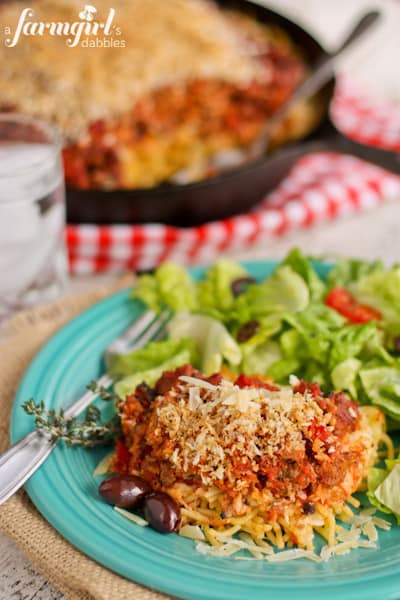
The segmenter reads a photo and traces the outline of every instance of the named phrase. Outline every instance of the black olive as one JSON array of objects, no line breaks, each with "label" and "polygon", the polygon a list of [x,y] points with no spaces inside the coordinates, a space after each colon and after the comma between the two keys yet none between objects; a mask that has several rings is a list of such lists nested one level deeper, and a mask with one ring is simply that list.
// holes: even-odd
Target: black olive
[{"label": "black olive", "polygon": [[150,526],[161,533],[171,533],[177,531],[179,527],[181,515],[179,506],[177,504],[169,495],[162,492],[155,492],[145,496],[143,506],[144,515]]},{"label": "black olive", "polygon": [[249,285],[255,283],[255,279],[251,277],[242,277],[234,280],[231,284],[231,288],[233,296],[236,297],[246,292]]},{"label": "black olive", "polygon": [[309,515],[311,515],[315,513],[316,507],[315,509],[315,504],[312,502],[306,502],[303,506],[303,510],[304,514]]},{"label": "black olive", "polygon": [[237,340],[241,343],[245,342],[255,335],[260,329],[260,323],[256,320],[251,320],[241,326],[237,334]]},{"label": "black olive", "polygon": [[394,350],[396,353],[400,353],[400,336],[396,336],[393,340],[393,346]]},{"label": "black olive", "polygon": [[138,476],[130,475],[117,475],[104,480],[99,487],[99,493],[107,503],[123,508],[133,508],[139,504],[143,499],[145,495],[151,492],[151,487],[147,482]]}]

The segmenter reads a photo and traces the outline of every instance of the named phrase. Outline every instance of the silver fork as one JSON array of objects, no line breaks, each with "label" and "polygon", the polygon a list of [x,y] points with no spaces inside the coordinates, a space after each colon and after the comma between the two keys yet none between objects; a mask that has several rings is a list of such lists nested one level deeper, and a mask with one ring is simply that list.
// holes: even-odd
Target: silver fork
[{"label": "silver fork", "polygon": [[[12,496],[31,476],[43,463],[55,447],[57,443],[44,434],[34,430],[25,436],[0,456],[0,505]],[[159,315],[152,311],[147,311],[108,346],[105,353],[106,358],[112,354],[122,354],[135,349],[143,347],[146,343],[160,335],[171,315],[169,311],[165,310]],[[98,397],[98,392],[87,391],[76,401],[67,408],[64,413],[67,419],[76,417]],[[110,387],[114,381],[109,375],[103,374],[96,382],[96,389]]]}]

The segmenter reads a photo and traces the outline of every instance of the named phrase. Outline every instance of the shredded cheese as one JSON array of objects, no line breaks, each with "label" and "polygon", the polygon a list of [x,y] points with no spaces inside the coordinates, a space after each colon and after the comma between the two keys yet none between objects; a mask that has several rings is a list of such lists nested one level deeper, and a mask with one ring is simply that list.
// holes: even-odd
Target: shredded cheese
[{"label": "shredded cheese", "polygon": [[93,475],[96,476],[104,475],[108,473],[113,459],[114,453],[115,452],[111,452],[106,455],[98,464],[93,472]]},{"label": "shredded cheese", "polygon": [[128,511],[124,509],[114,506],[114,510],[122,516],[127,519],[142,527],[148,526],[148,522],[144,519],[134,513]]}]

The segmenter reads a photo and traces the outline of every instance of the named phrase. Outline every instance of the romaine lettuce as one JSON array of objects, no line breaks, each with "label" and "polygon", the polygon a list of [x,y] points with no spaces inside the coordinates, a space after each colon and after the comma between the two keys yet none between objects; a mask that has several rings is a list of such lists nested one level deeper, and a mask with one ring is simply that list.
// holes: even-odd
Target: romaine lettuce
[{"label": "romaine lettuce", "polygon": [[182,336],[179,340],[172,339],[150,342],[143,348],[134,350],[125,354],[109,355],[107,360],[108,364],[108,371],[112,377],[117,378],[123,377],[138,372],[143,372],[164,363],[172,357],[179,354],[184,350],[188,351],[191,360],[196,362],[194,345],[192,339],[182,339],[186,336]]},{"label": "romaine lettuce", "polygon": [[361,361],[353,357],[350,357],[336,365],[331,372],[331,378],[334,389],[338,391],[348,391],[353,398],[357,398],[358,394],[356,384],[356,379],[359,371],[362,365]]},{"label": "romaine lettuce", "polygon": [[244,356],[240,368],[240,372],[247,374],[257,374],[266,375],[269,371],[271,365],[281,359],[281,352],[279,344],[274,341],[268,341],[259,345],[251,352]]},{"label": "romaine lettuce", "polygon": [[234,302],[234,297],[232,289],[232,283],[236,280],[241,278],[248,277],[248,273],[240,264],[228,259],[220,259],[217,263],[206,272],[204,279],[197,284],[198,301],[199,311],[223,322],[229,319],[229,312]]},{"label": "romaine lettuce", "polygon": [[140,300],[147,306],[157,312],[161,310],[163,306],[168,307],[173,311],[190,310],[195,310],[198,306],[196,285],[186,270],[182,267],[174,263],[166,262],[159,266],[153,275],[144,274],[140,277],[137,285],[133,288],[131,297]]},{"label": "romaine lettuce", "polygon": [[197,315],[184,312],[176,314],[168,325],[168,330],[169,336],[173,339],[191,338],[195,345],[199,358],[199,364],[200,368],[205,374],[209,375],[220,370],[225,359],[229,366],[236,366],[242,361],[242,353],[240,347],[222,323],[206,315]]},{"label": "romaine lettuce", "polygon": [[365,347],[368,341],[375,337],[376,333],[376,325],[372,322],[358,325],[348,325],[335,332],[332,336],[332,344],[329,357],[329,368],[332,369],[340,363],[352,357],[357,357]]},{"label": "romaine lettuce", "polygon": [[192,356],[191,351],[187,348],[183,347],[180,351],[170,357],[163,362],[156,362],[154,366],[142,371],[134,372],[132,374],[122,378],[115,384],[114,389],[117,395],[122,399],[133,392],[140,383],[144,382],[151,386],[158,380],[165,371],[173,370],[182,365],[188,363],[192,363]]},{"label": "romaine lettuce", "polygon": [[247,313],[245,312],[245,320],[252,318],[256,319],[273,313],[277,315],[281,314],[287,311],[295,313],[302,311],[308,306],[310,299],[310,295],[308,287],[302,277],[293,271],[291,267],[287,266],[281,266],[276,269],[274,273],[263,282],[257,285],[250,286],[246,293],[239,297],[233,307],[233,314],[237,316],[240,312],[237,307],[247,308]]},{"label": "romaine lettuce", "polygon": [[373,467],[368,470],[367,485],[368,489],[367,494],[368,499],[372,505],[379,509],[382,512],[389,514],[391,511],[381,503],[378,499],[375,494],[376,490],[381,484],[388,475],[388,470],[380,468]]},{"label": "romaine lettuce", "polygon": [[380,503],[386,508],[390,510],[397,518],[400,523],[400,464],[396,463],[392,468],[389,473],[375,490],[375,496]]},{"label": "romaine lettuce", "polygon": [[382,408],[384,412],[396,420],[400,420],[400,368],[384,366],[380,367],[360,369],[359,373],[360,379],[366,395],[369,401],[373,404]]},{"label": "romaine lettuce", "polygon": [[282,264],[290,266],[293,271],[303,278],[309,290],[311,300],[316,301],[320,301],[326,293],[326,285],[320,278],[314,269],[310,260],[306,258],[298,248],[294,248],[289,253]]},{"label": "romaine lettuce", "polygon": [[384,268],[382,261],[367,261],[355,259],[351,259],[339,258],[334,266],[328,274],[326,280],[329,288],[338,287],[348,287],[350,283],[357,282],[362,277],[378,272],[382,272]]},{"label": "romaine lettuce", "polygon": [[400,267],[397,266],[388,271],[379,271],[373,272],[360,278],[349,286],[350,291],[358,302],[368,305],[380,311],[386,324],[400,324],[400,305],[399,301],[400,295]]},{"label": "romaine lettuce", "polygon": [[400,525],[400,457],[390,460],[385,460],[385,468],[370,468],[368,472],[368,477],[367,481],[368,487],[367,497],[371,503],[384,513],[393,513],[396,517]]}]

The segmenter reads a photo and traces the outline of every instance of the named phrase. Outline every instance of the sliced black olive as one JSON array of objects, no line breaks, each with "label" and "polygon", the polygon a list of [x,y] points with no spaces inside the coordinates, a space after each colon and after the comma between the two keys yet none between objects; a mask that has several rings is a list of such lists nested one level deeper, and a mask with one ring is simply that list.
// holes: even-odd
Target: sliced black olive
[{"label": "sliced black olive", "polygon": [[179,505],[168,495],[162,492],[155,492],[145,496],[143,506],[144,515],[150,526],[161,533],[171,533],[177,531],[179,527],[181,518]]},{"label": "sliced black olive", "polygon": [[233,296],[236,297],[246,292],[249,285],[255,283],[255,279],[251,277],[242,277],[234,280],[231,284],[231,288]]},{"label": "sliced black olive", "polygon": [[255,335],[260,329],[260,323],[256,320],[251,320],[241,326],[237,334],[237,340],[241,343],[245,342]]},{"label": "sliced black olive", "polygon": [[104,480],[99,487],[99,493],[107,503],[123,508],[133,508],[141,503],[146,494],[150,493],[152,491],[150,485],[140,477],[132,475],[117,475]]}]

